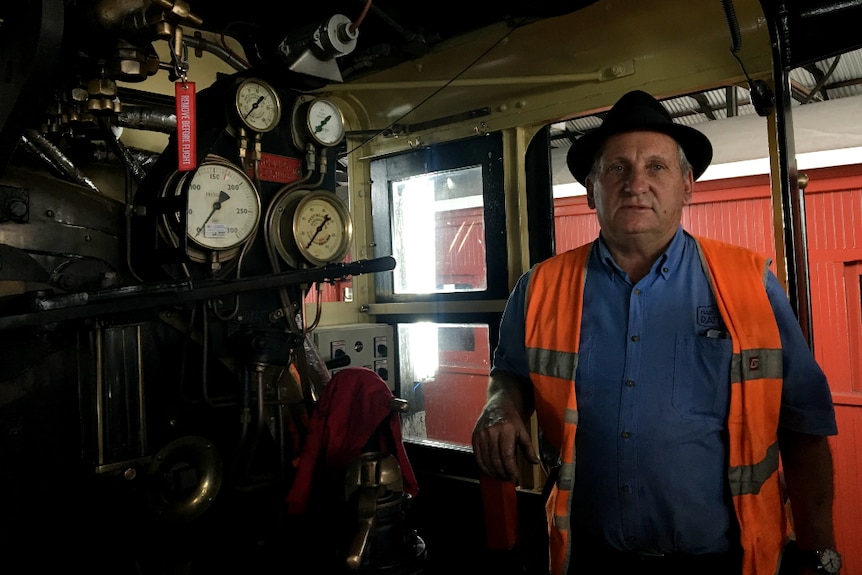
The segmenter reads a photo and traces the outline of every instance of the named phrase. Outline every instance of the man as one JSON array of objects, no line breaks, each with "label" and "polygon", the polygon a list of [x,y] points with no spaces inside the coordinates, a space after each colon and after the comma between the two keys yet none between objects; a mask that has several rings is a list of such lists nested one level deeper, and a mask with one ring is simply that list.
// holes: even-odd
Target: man
[{"label": "man", "polygon": [[[712,161],[712,145],[700,131],[674,123],[662,105],[642,90],[625,94],[608,113],[600,128],[575,141],[567,157],[573,176],[586,187],[589,207],[594,208],[602,231],[594,243],[551,257],[523,275],[510,296],[501,323],[486,405],[473,431],[473,449],[481,470],[493,478],[518,482],[517,448],[531,463],[540,463],[526,421],[536,411],[544,461],[552,461],[548,511],[551,575],[654,571],[665,574],[774,575],[778,569],[795,575],[836,572],[840,563],[832,528],[832,463],[827,436],[837,433],[831,395],[824,374],[815,361],[782,288],[763,257],[745,249],[690,235],[680,225],[683,207],[690,201],[695,181]],[[785,513],[788,498],[792,512],[792,531]]]}]

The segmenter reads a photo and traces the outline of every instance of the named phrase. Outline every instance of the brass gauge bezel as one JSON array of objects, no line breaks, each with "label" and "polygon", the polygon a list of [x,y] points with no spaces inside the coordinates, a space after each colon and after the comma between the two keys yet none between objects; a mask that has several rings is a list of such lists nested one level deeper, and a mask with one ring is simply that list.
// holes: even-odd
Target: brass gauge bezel
[{"label": "brass gauge bezel", "polygon": [[324,190],[316,190],[304,196],[297,204],[293,219],[293,235],[300,252],[306,260],[316,265],[323,265],[343,260],[349,250],[353,227],[348,208],[345,204],[335,193]]},{"label": "brass gauge bezel", "polygon": [[296,190],[288,192],[276,200],[273,206],[271,218],[268,223],[275,249],[286,263],[294,268],[317,267],[343,260],[350,248],[353,230],[352,219],[345,203],[332,191],[320,190]]},{"label": "brass gauge bezel", "polygon": [[271,131],[279,124],[282,112],[281,100],[275,88],[268,82],[259,78],[247,78],[237,85],[234,101],[234,109],[240,122],[253,132],[264,133]]}]

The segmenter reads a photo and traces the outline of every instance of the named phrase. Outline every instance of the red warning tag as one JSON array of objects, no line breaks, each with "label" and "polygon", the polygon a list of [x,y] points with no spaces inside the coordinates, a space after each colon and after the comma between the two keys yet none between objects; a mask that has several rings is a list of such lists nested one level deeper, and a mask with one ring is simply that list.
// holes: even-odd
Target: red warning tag
[{"label": "red warning tag", "polygon": [[177,126],[177,139],[178,171],[190,171],[196,169],[196,113],[195,84],[191,82],[176,82],[175,87],[175,95]]}]

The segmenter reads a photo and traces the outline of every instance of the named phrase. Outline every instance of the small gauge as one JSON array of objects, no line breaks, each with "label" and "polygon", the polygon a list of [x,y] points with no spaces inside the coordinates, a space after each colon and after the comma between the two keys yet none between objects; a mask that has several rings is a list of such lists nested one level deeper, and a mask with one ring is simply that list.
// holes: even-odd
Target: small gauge
[{"label": "small gauge", "polygon": [[281,117],[281,103],[278,94],[270,84],[260,79],[254,78],[247,78],[237,87],[235,100],[236,110],[240,120],[251,130],[261,133],[268,132],[277,126]]},{"label": "small gauge", "polygon": [[187,225],[186,230],[189,240],[200,247],[211,250],[229,250],[247,241],[256,228],[260,212],[260,197],[252,181],[238,168],[228,162],[218,161],[201,162],[201,164],[188,180],[183,179],[176,192],[181,194],[182,186],[186,186],[188,195],[187,208]]},{"label": "small gauge", "polygon": [[352,223],[347,207],[333,192],[322,190],[297,190],[288,193],[275,201],[269,226],[272,231],[276,250],[289,265],[298,269],[306,262],[314,266],[324,265],[342,260],[348,252],[352,233]]},{"label": "small gauge", "polygon": [[334,146],[342,140],[345,134],[344,120],[341,111],[332,101],[322,98],[318,98],[309,102],[306,112],[306,125],[309,135],[322,146]]}]

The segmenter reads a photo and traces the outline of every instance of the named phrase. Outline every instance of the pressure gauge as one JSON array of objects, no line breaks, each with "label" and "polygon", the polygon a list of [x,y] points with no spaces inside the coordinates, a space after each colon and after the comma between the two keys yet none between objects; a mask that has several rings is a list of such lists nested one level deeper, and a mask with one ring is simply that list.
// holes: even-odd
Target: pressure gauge
[{"label": "pressure gauge", "polygon": [[310,134],[318,143],[324,146],[333,146],[339,143],[344,136],[345,130],[343,117],[339,108],[328,99],[318,98],[309,103],[306,115],[307,126]]},{"label": "pressure gauge", "polygon": [[352,233],[352,223],[346,206],[334,193],[323,190],[318,190],[308,194],[298,203],[293,220],[293,235],[300,253],[313,264],[321,265],[342,260],[347,253]]},{"label": "pressure gauge", "polygon": [[310,140],[315,144],[326,147],[334,146],[340,143],[345,135],[344,117],[339,107],[331,100],[324,98],[314,98],[307,96],[301,96],[294,102],[292,123],[294,142],[300,149],[304,149],[306,142]]},{"label": "pressure gauge", "polygon": [[247,78],[237,86],[235,102],[236,110],[240,120],[251,130],[260,133],[268,132],[277,126],[281,117],[281,103],[278,94],[270,84],[260,79],[254,78]]},{"label": "pressure gauge", "polygon": [[276,201],[272,214],[272,219],[269,223],[276,249],[285,261],[293,267],[302,267],[305,262],[315,266],[341,261],[348,252],[352,235],[352,222],[346,205],[335,193],[324,190],[299,190],[288,193]]},{"label": "pressure gauge", "polygon": [[179,196],[184,186],[187,190],[187,219],[186,232],[189,240],[201,248],[218,251],[234,248],[248,240],[257,227],[260,211],[260,197],[253,183],[239,168],[225,161],[212,160],[204,162],[192,173],[181,181],[176,191]]}]

